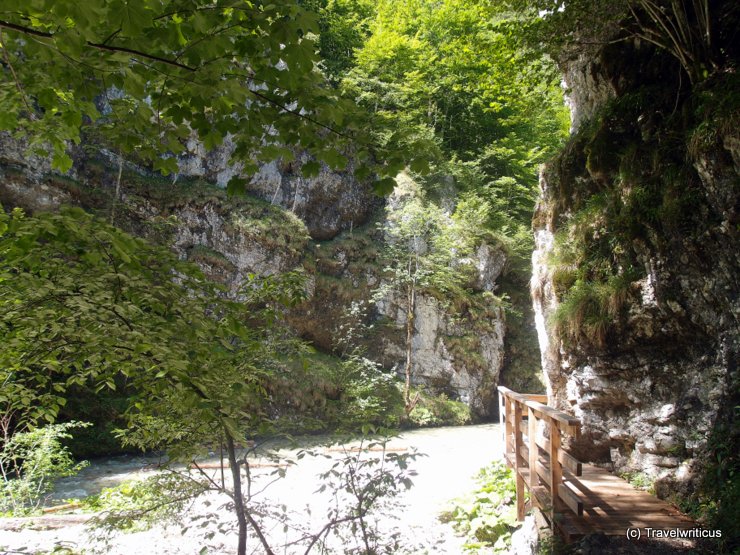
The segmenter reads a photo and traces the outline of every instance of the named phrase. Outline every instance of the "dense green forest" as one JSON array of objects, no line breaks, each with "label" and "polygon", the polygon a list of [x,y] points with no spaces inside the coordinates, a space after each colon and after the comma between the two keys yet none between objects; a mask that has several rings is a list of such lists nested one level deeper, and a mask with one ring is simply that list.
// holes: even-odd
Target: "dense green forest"
[{"label": "dense green forest", "polygon": [[[0,514],[34,514],[57,478],[80,470],[70,454],[94,456],[124,451],[166,452],[171,462],[190,464],[216,451],[222,454],[221,485],[181,477],[157,481],[136,496],[175,499],[161,515],[182,510],[187,501],[212,489],[228,496],[238,523],[238,553],[245,553],[248,531],[272,554],[259,512],[241,492],[252,485],[242,447],[252,441],[308,433],[387,434],[404,427],[471,422],[471,408],[444,393],[429,393],[413,379],[412,343],[418,300],[424,294],[461,320],[506,320],[501,382],[519,391],[544,391],[530,290],[532,229],[541,166],[549,161],[567,174],[568,155],[585,140],[590,174],[619,173],[625,183],[649,163],[632,146],[633,166],[608,166],[618,144],[597,144],[602,128],[645,98],[619,100],[569,139],[570,117],[561,83],[563,63],[614,42],[643,41],[678,66],[679,83],[660,97],[665,109],[716,81],[731,91],[735,72],[726,31],[710,45],[711,3],[695,2],[681,12],[672,1],[564,2],[457,0],[175,0],[3,0],[0,10],[0,163],[3,180],[37,180],[46,195],[55,186],[72,205],[52,211],[25,210],[6,201],[24,196],[10,186],[0,196]],[[637,276],[624,263],[641,221],[664,217],[648,208],[633,218],[618,209],[610,219],[629,231],[600,236],[591,223],[620,202],[624,189],[563,191],[563,226],[551,264],[561,267],[553,280],[563,302],[551,323],[574,350],[582,333],[602,348]],[[335,171],[374,192],[377,204],[356,230],[353,221],[323,244],[295,214],[247,194],[249,179],[271,165],[306,180]],[[248,273],[234,288],[213,276],[231,263],[205,245],[190,246],[186,258],[173,252],[176,220],[132,216],[134,203],[156,215],[191,202],[224,215],[238,210],[242,221],[229,220],[229,232],[259,235],[298,261],[290,270]],[[329,249],[367,250],[361,272],[378,274],[370,305],[398,298],[405,366],[387,369],[368,355],[373,326],[390,325],[335,281]],[[409,484],[406,455],[392,459],[397,468],[367,473],[368,494],[349,481],[358,502],[351,516],[335,515],[326,532],[347,522],[364,533],[364,553],[375,553],[365,533],[365,519],[375,501]],[[341,317],[330,349],[294,323],[311,310],[311,293],[335,288],[352,309]],[[199,148],[207,154],[223,151],[232,171],[223,186],[181,175],[183,163]],[[505,252],[505,267],[494,289],[476,291],[474,254],[484,243]],[[469,333],[449,341],[472,366],[480,365]],[[704,110],[735,115],[734,91]],[[161,513],[136,506],[114,524],[128,526],[137,513],[155,521]],[[589,250],[596,239],[604,249],[601,258]],[[671,212],[676,230],[689,220]],[[703,513],[725,518],[715,503]],[[729,467],[720,461],[716,470],[725,480]],[[322,533],[306,539],[309,552]],[[368,469],[349,466],[351,477]]]}]

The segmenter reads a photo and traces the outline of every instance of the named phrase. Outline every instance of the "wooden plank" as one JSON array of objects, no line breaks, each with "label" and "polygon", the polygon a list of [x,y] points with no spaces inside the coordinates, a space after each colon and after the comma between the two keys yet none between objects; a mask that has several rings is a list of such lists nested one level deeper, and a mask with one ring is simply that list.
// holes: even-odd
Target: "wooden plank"
[{"label": "wooden plank", "polygon": [[513,401],[507,396],[505,396],[505,437],[507,438],[506,447],[507,453],[512,453],[511,446],[509,444],[508,440],[513,432],[512,423],[512,405]]},{"label": "wooden plank", "polygon": [[515,394],[517,393],[504,386],[498,385],[497,390],[503,395],[511,394]]},{"label": "wooden plank", "polygon": [[548,401],[548,399],[547,395],[539,394],[523,394],[523,395],[527,400],[531,401],[535,401],[546,405]]},{"label": "wooden plank", "polygon": [[566,543],[571,543],[593,532],[593,531],[585,525],[582,519],[571,514],[564,514],[559,516],[557,523],[557,528],[559,533]]},{"label": "wooden plank", "polygon": [[550,441],[550,447],[549,451],[550,459],[549,469],[550,487],[550,493],[553,509],[553,515],[560,507],[559,490],[562,480],[562,471],[560,463],[558,461],[558,452],[560,448],[560,436],[559,421],[553,419],[549,419]]},{"label": "wooden plank", "polygon": [[524,479],[525,485],[528,483],[529,477],[529,469],[524,467],[519,468],[519,473],[522,477]]},{"label": "wooden plank", "polygon": [[507,453],[504,454],[504,459],[507,465],[510,469],[514,469],[515,467],[514,461],[512,457]]},{"label": "wooden plank", "polygon": [[524,478],[518,469],[516,472],[516,500],[517,516],[517,520],[521,522],[524,521],[526,512],[525,507],[525,482]]},{"label": "wooden plank", "polygon": [[571,490],[568,483],[562,483],[559,488],[559,496],[560,498],[570,510],[578,516],[582,516],[584,511],[584,503],[578,496],[578,495]]},{"label": "wooden plank", "polygon": [[[579,461],[564,449],[561,448],[558,452],[559,460],[562,466],[576,476],[581,476],[582,474],[583,463]],[[546,438],[538,437],[536,441],[537,446],[549,454],[550,448],[550,442]]]},{"label": "wooden plank", "polygon": [[688,528],[696,526],[694,522],[680,513],[666,502],[658,499],[644,491],[637,490],[621,479],[605,470],[591,465],[583,465],[583,476],[572,483],[569,478],[568,485],[576,490],[584,502],[584,512],[581,521],[589,530],[610,535],[623,535],[628,527],[676,528]]},{"label": "wooden plank", "polygon": [[537,461],[535,468],[539,479],[541,480],[543,484],[549,488],[551,484],[551,480],[549,468],[549,464],[546,465],[539,461]]},{"label": "wooden plank", "polygon": [[532,408],[536,411],[538,411],[551,418],[567,426],[580,426],[580,420],[573,416],[562,411],[553,408],[536,401],[525,400],[524,401],[525,405]]},{"label": "wooden plank", "polygon": [[516,496],[517,518],[520,522],[524,520],[525,514],[525,502],[524,481],[519,469],[523,467],[522,460],[522,448],[523,444],[521,424],[522,422],[522,405],[518,402],[514,404],[514,430],[516,481]]},{"label": "wooden plank", "polygon": [[505,411],[506,411],[505,407],[506,401],[504,394],[499,390],[499,422],[501,426],[502,433],[504,437],[504,446],[506,440],[505,415]]},{"label": "wooden plank", "polygon": [[[564,449],[559,449],[559,462],[572,473],[576,476],[581,476],[582,474],[583,463],[582,463]],[[545,438],[541,438],[537,440],[537,445],[547,452],[549,453],[550,449],[550,442]]]},{"label": "wooden plank", "polygon": [[[537,420],[532,409],[528,407],[528,437],[529,445],[533,447],[532,449],[528,449],[527,459],[528,457],[528,465],[530,469],[536,469],[536,465],[538,457],[538,449],[536,443],[536,436]],[[536,487],[539,483],[537,477],[537,473],[533,471],[530,474],[529,487],[531,488]]]},{"label": "wooden plank", "polygon": [[514,420],[513,425],[514,441],[517,469],[521,464],[521,452],[523,444],[522,429],[522,405],[519,403],[514,403]]},{"label": "wooden plank", "polygon": [[[622,536],[628,527],[687,528],[696,526],[695,522],[683,515],[669,504],[631,486],[606,470],[582,463],[561,447],[561,432],[577,437],[581,430],[578,419],[542,404],[536,396],[519,394],[499,386],[502,420],[506,449],[505,459],[508,465],[516,471],[517,483],[517,511],[520,518],[523,512],[522,502],[524,489],[530,489],[531,505],[545,510],[551,523],[568,542],[593,532]],[[550,428],[550,441],[537,437],[537,419],[545,420]],[[526,431],[527,443],[522,439]]]},{"label": "wooden plank", "polygon": [[[584,509],[584,503],[580,496],[570,488],[568,483],[561,482],[558,489],[558,496],[572,512],[579,516],[583,515]],[[547,487],[551,487],[549,466],[547,467],[537,460],[536,465],[536,473],[530,473],[530,477],[534,474],[541,478]]]},{"label": "wooden plank", "polygon": [[70,502],[72,503],[67,503],[59,505],[48,507],[43,508],[42,511],[45,514],[54,513],[60,511],[73,509],[77,509],[81,506],[81,502]]},{"label": "wooden plank", "polygon": [[548,516],[548,521],[551,516],[551,507],[550,496],[547,490],[544,486],[537,486],[531,490],[532,497],[536,502],[537,506]]},{"label": "wooden plank", "polygon": [[582,463],[574,457],[569,453],[563,449],[560,449],[558,455],[558,459],[561,464],[576,476],[582,476]]},{"label": "wooden plank", "polygon": [[580,420],[577,418],[564,412],[548,406],[540,402],[528,399],[526,395],[517,393],[503,386],[498,386],[498,391],[504,395],[504,397],[520,402],[529,407],[567,426],[580,427]]},{"label": "wooden plank", "polygon": [[[513,461],[507,459],[506,461],[508,466],[514,470],[516,479],[521,479],[522,490],[522,494],[524,494],[524,488],[528,484],[529,478],[529,469],[525,467],[521,467],[518,469],[513,468]],[[526,514],[526,501],[524,504],[524,511]],[[520,507],[517,507],[518,512]],[[524,499],[524,495],[522,495],[523,500]]]}]

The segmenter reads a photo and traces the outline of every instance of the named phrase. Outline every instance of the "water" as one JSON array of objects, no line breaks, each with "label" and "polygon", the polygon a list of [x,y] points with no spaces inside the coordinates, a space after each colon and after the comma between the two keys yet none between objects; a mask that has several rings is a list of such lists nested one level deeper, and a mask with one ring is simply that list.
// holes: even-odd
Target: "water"
[{"label": "water", "polygon": [[[480,468],[502,457],[502,438],[498,424],[415,430],[402,433],[388,444],[389,449],[405,452],[415,449],[426,456],[417,458],[413,464],[416,474],[413,488],[402,493],[387,510],[378,515],[376,525],[381,535],[399,532],[404,547],[399,553],[441,553],[458,554],[462,552],[462,541],[453,534],[450,526],[441,524],[438,517],[452,499],[474,489],[474,477]],[[117,536],[104,546],[87,537],[84,527],[79,524],[54,530],[0,531],[0,545],[13,550],[23,546],[33,550],[52,549],[57,542],[70,542],[75,548],[114,554],[147,553],[167,554],[198,553],[202,546],[207,546],[210,553],[233,553],[236,543],[232,514],[227,508],[216,511],[218,521],[201,529],[197,525],[199,518],[212,512],[228,499],[209,494],[210,498],[199,499],[188,511],[184,525],[190,525],[184,534],[180,526],[160,526],[147,531]],[[337,449],[317,447],[317,456],[306,456],[288,469],[286,477],[267,486],[272,479],[270,467],[255,471],[254,489],[268,486],[255,500],[274,507],[284,504],[296,524],[312,530],[320,529],[333,502],[330,495],[317,494],[318,474],[328,469],[341,455]],[[161,459],[155,456],[124,456],[95,460],[78,476],[61,480],[54,495],[56,500],[84,496],[129,479],[157,472]],[[291,534],[278,525],[266,528],[273,544],[283,543]],[[284,459],[295,458],[296,449],[282,448],[277,453]],[[286,555],[304,552],[287,548],[277,551]],[[253,553],[262,553],[261,548],[252,540]],[[209,531],[215,534],[210,540],[206,537]]]}]

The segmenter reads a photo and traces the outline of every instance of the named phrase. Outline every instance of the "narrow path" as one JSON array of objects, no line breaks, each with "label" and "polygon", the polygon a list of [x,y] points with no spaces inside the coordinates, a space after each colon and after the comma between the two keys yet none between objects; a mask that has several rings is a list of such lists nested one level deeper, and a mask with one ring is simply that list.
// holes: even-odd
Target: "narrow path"
[{"label": "narrow path", "polygon": [[[474,477],[478,470],[495,459],[500,459],[503,453],[502,438],[498,425],[487,425],[416,430],[403,433],[389,442],[389,449],[402,451],[414,449],[425,455],[416,459],[412,466],[417,472],[413,487],[399,496],[392,505],[383,510],[375,523],[381,537],[385,539],[398,532],[400,547],[397,553],[430,554],[461,554],[462,541],[454,535],[449,525],[441,524],[437,518],[450,500],[471,491],[474,486]],[[87,537],[84,525],[78,524],[51,530],[8,530],[9,526],[0,519],[0,554],[5,549],[9,554],[26,547],[25,553],[52,549],[58,544],[94,552],[115,554],[154,553],[160,555],[198,553],[203,545],[209,546],[208,553],[232,553],[236,542],[234,532],[217,532],[212,539],[204,539],[208,531],[217,531],[217,525],[230,525],[232,518],[228,509],[218,509],[224,499],[199,500],[188,512],[189,529],[183,534],[180,526],[164,526],[141,532],[117,535],[107,544],[93,541]],[[333,462],[322,456],[307,456],[289,469],[286,477],[266,488],[262,501],[274,507],[285,504],[292,520],[315,530],[319,523],[325,522],[329,499],[316,493],[317,474],[328,469]],[[118,458],[96,461],[80,476],[60,482],[57,495],[60,499],[84,492],[90,493],[143,473],[152,472],[157,459],[147,457]],[[280,525],[268,530],[275,545],[282,544],[286,537]],[[219,521],[203,528],[198,527],[201,518],[214,510]],[[285,555],[304,552],[287,548],[277,551]],[[255,483],[269,479],[269,471],[265,470]],[[335,450],[323,450],[323,455],[340,456]],[[295,450],[282,450],[280,455],[295,456]],[[255,554],[261,553],[261,549],[251,542]]]}]

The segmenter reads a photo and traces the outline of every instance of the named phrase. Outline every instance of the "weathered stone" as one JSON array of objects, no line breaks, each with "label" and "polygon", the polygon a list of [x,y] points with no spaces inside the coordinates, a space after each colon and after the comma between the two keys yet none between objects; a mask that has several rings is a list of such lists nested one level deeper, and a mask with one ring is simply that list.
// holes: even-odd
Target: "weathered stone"
[{"label": "weathered stone", "polygon": [[202,177],[224,188],[232,178],[242,178],[247,182],[246,191],[271,203],[291,211],[304,221],[312,238],[319,240],[330,239],[343,230],[361,226],[382,202],[372,193],[369,181],[359,182],[354,177],[354,166],[351,161],[345,170],[332,170],[322,162],[318,176],[308,178],[302,177],[301,168],[311,158],[304,152],[295,152],[296,160],[286,164],[272,162],[261,165],[256,173],[248,175],[244,173],[241,164],[231,164],[230,158],[234,148],[233,141],[228,137],[221,146],[209,151],[193,139],[188,143],[189,153],[177,159],[182,176]]},{"label": "weathered stone", "polygon": [[[498,308],[498,318],[488,323],[487,330],[477,329],[474,321],[461,322],[442,307],[438,300],[428,295],[422,295],[417,298],[412,343],[413,372],[416,383],[431,385],[435,389],[448,393],[469,405],[474,414],[480,417],[490,415],[496,398],[495,389],[503,362],[504,319],[502,310]],[[389,337],[383,343],[381,358],[387,364],[393,361],[396,368],[402,370],[405,357],[404,343]],[[396,326],[405,326],[407,316],[397,298],[391,297],[377,303],[379,312],[395,321]],[[475,333],[477,352],[478,357],[467,357],[455,354],[450,347],[456,338],[463,338]],[[483,364],[472,361],[479,357]]]},{"label": "weathered stone", "polygon": [[[718,129],[715,144],[690,153],[695,171],[692,183],[697,197],[695,210],[704,210],[703,217],[682,222],[680,230],[667,224],[642,223],[645,232],[631,242],[638,268],[644,268],[644,275],[631,284],[629,300],[623,319],[611,323],[606,341],[600,345],[583,337],[564,343],[551,323],[561,299],[555,285],[554,236],[580,207],[585,199],[609,186],[618,188],[622,178],[606,170],[597,175],[587,167],[588,153],[582,151],[584,143],[573,142],[560,160],[543,171],[535,217],[532,292],[543,367],[551,403],[582,418],[584,439],[593,443],[590,452],[606,454],[617,469],[636,469],[673,486],[674,491],[686,488],[706,450],[721,410],[728,402],[731,384],[737,382],[737,362],[740,351],[740,281],[740,251],[738,244],[739,171],[738,129]],[[633,67],[626,81],[605,66],[596,56],[583,56],[568,61],[565,68],[574,130],[582,130],[589,118],[597,117],[610,99],[636,91],[658,64],[644,56],[645,67]],[[610,133],[633,124],[642,130],[638,140],[647,141],[659,128],[657,119],[648,124],[646,115],[636,123],[609,119]],[[646,46],[624,44],[621,48],[645,52]],[[637,143],[636,148],[647,149],[648,143]]]},{"label": "weathered stone", "polygon": [[[383,239],[373,224],[359,225],[381,201],[369,199],[369,189],[355,182],[348,172],[331,172],[325,167],[314,180],[303,180],[294,171],[271,164],[262,167],[251,183],[261,186],[261,196],[275,205],[249,197],[228,198],[224,191],[205,181],[193,185],[192,175],[213,180],[223,185],[241,170],[228,165],[228,153],[223,149],[208,154],[193,144],[195,154],[181,160],[181,174],[170,183],[126,162],[124,178],[121,182],[116,223],[134,234],[151,237],[151,222],[166,222],[166,241],[181,258],[195,261],[209,277],[226,285],[234,296],[249,274],[265,276],[303,267],[308,271],[307,302],[286,314],[296,331],[324,351],[336,350],[340,323],[353,302],[368,302],[381,283],[382,269],[374,259]],[[500,245],[482,244],[470,261],[459,261],[477,269],[477,302],[487,305],[480,321],[471,314],[461,317],[429,295],[419,294],[412,347],[416,382],[469,404],[476,417],[488,417],[495,409],[495,390],[503,361],[504,313],[491,294],[507,260]],[[71,176],[57,176],[46,164],[32,169],[16,143],[0,141],[0,201],[9,206],[22,206],[30,210],[56,210],[63,204],[76,204],[95,209],[93,199],[100,195],[105,217],[113,216],[111,198],[115,189],[118,159],[106,152],[93,162],[103,167],[92,170],[90,160],[79,154]],[[398,302],[391,298],[380,302],[371,318],[388,321],[378,336],[368,340],[368,356],[389,368],[403,369],[405,337],[401,330],[407,316]],[[161,198],[147,192],[149,180],[167,190]],[[312,225],[314,238],[333,237],[343,229],[350,228],[336,240],[308,241]],[[389,203],[403,202],[394,194]],[[137,188],[133,183],[137,178],[145,183]]]}]

